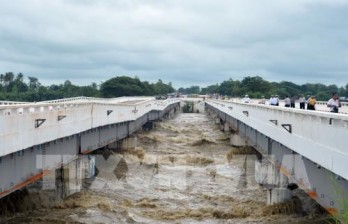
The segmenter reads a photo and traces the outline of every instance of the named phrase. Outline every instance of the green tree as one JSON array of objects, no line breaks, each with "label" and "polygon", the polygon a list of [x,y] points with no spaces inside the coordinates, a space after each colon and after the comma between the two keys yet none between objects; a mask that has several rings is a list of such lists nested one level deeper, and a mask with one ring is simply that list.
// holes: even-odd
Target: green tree
[{"label": "green tree", "polygon": [[174,92],[175,91],[173,87],[169,84],[165,84],[160,78],[154,85],[154,91],[156,95],[163,95]]},{"label": "green tree", "polygon": [[5,78],[4,74],[0,74],[0,85],[3,86],[4,84],[4,78],[5,80],[4,76]]},{"label": "green tree", "polygon": [[139,79],[129,77],[125,76],[119,76],[121,77],[116,77],[108,80],[103,83],[102,84],[100,88],[101,95],[108,98],[111,97],[130,96],[143,95],[143,91],[141,88],[141,83]]},{"label": "green tree", "polygon": [[200,92],[200,87],[198,86],[191,86],[187,88],[180,87],[178,90],[178,92],[182,93],[183,94],[199,94]]},{"label": "green tree", "polygon": [[287,94],[289,97],[296,96],[300,96],[302,93],[300,86],[295,84],[291,82],[286,81],[282,81],[281,83],[280,81],[278,88],[280,88],[276,90],[278,95],[280,95],[281,98],[285,98]]},{"label": "green tree", "polygon": [[6,92],[7,92],[11,91],[10,87],[12,84],[14,80],[14,73],[12,72],[9,72],[5,73],[3,80],[4,79],[3,83],[4,81],[4,87]]},{"label": "green tree", "polygon": [[216,85],[211,85],[201,89],[201,94],[212,94],[217,93],[219,86],[219,84],[214,84]]},{"label": "green tree", "polygon": [[14,85],[19,93],[22,92],[26,92],[28,90],[28,86],[24,81],[24,75],[22,73],[18,73],[14,81]]},{"label": "green tree", "polygon": [[223,81],[220,85],[218,89],[218,93],[222,95],[229,95],[229,96],[233,94],[234,83],[232,79],[230,79],[226,81]]},{"label": "green tree", "polygon": [[272,87],[271,87],[270,83],[264,80],[261,77],[257,76],[253,77],[247,76],[249,77],[245,77],[241,82],[242,87],[245,93],[248,92],[258,92],[265,93],[271,90]]},{"label": "green tree", "polygon": [[40,83],[38,80],[38,78],[29,76],[28,78],[29,80],[29,84],[28,84],[30,92],[31,91],[37,91],[39,88],[41,84]]}]

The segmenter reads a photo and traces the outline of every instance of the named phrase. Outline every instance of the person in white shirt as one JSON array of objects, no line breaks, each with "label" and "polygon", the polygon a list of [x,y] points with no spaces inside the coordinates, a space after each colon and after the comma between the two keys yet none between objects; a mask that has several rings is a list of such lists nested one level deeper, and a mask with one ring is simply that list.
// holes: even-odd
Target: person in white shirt
[{"label": "person in white shirt", "polygon": [[341,103],[340,103],[338,94],[335,91],[332,95],[332,98],[327,102],[327,106],[331,108],[330,111],[330,112],[337,113],[338,113],[338,108],[341,107]]},{"label": "person in white shirt", "polygon": [[243,97],[243,102],[245,103],[249,103],[250,101],[250,99],[248,95],[245,95],[244,99]]},{"label": "person in white shirt", "polygon": [[291,101],[289,97],[290,96],[286,96],[285,100],[284,98],[285,107],[290,107]]},{"label": "person in white shirt", "polygon": [[303,95],[303,93],[299,99],[300,105],[300,109],[305,109],[305,105],[306,101],[305,97]]},{"label": "person in white shirt", "polygon": [[276,106],[277,102],[275,97],[273,96],[275,95],[272,95],[269,101],[269,104],[273,106]]}]

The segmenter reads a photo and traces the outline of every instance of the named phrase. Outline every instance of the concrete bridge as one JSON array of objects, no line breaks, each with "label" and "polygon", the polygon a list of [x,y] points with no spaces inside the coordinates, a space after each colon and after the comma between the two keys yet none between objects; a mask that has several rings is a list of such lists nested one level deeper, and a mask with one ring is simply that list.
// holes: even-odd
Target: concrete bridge
[{"label": "concrete bridge", "polygon": [[[129,136],[136,131],[156,120],[160,119],[173,113],[179,109],[179,99],[156,100],[150,97],[125,97],[110,99],[102,99],[82,97],[33,103],[17,102],[2,102],[0,106],[0,197],[4,197],[12,192],[40,179],[52,170],[58,169],[58,176],[69,176],[69,179],[79,179],[79,169],[71,167],[84,166],[92,161],[78,160],[80,155],[88,154],[97,149],[116,142]],[[81,183],[77,183],[75,187],[71,187],[72,191],[62,192],[62,197],[78,191]],[[67,185],[72,184],[67,181]],[[61,169],[62,166],[68,166]]]},{"label": "concrete bridge", "polygon": [[[17,102],[0,102],[0,198],[37,180],[48,174],[50,170],[58,170],[57,175],[67,175],[76,179],[81,174],[74,168],[69,167],[87,166],[94,161],[87,159],[79,160],[79,155],[86,155],[95,150],[104,146],[112,144],[125,138],[144,126],[151,126],[151,122],[170,115],[179,110],[180,103],[192,102],[192,112],[208,111],[214,118],[227,131],[231,131],[231,143],[236,146],[251,145],[261,154],[263,159],[255,163],[257,181],[269,189],[268,200],[270,204],[280,202],[291,197],[291,188],[300,187],[329,211],[333,213],[343,209],[341,199],[348,198],[348,149],[346,145],[348,133],[348,114],[336,114],[320,111],[312,111],[264,105],[257,102],[248,104],[230,100],[226,101],[206,99],[178,99],[156,100],[150,97],[126,97],[110,99],[103,99],[80,97],[75,98],[33,103]],[[62,195],[74,193],[74,189]]]},{"label": "concrete bridge", "polygon": [[348,190],[348,149],[347,145],[348,129],[348,114],[336,114],[327,112],[302,110],[298,109],[272,106],[255,103],[245,103],[217,100],[206,100],[206,110],[227,130],[232,129],[231,144],[236,145],[251,145],[262,155],[263,160],[256,163],[256,180],[269,189],[268,199],[270,204],[283,201],[291,196],[291,190],[295,186],[304,190],[314,199],[330,212],[334,213],[347,208]]}]

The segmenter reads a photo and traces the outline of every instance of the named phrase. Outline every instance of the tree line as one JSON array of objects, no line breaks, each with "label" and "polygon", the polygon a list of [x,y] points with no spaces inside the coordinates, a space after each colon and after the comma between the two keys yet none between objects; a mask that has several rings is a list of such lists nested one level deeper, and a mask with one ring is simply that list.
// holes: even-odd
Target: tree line
[{"label": "tree line", "polygon": [[177,90],[174,89],[171,82],[165,84],[160,78],[156,83],[151,83],[147,81],[141,81],[138,77],[118,76],[110,79],[98,85],[94,83],[84,86],[75,85],[68,80],[61,84],[53,84],[48,86],[42,85],[36,77],[30,76],[26,77],[21,73],[15,74],[11,71],[4,74],[0,74],[0,100],[23,101],[31,102],[58,99],[81,96],[94,97],[103,97],[107,98],[125,96],[146,96],[165,95],[169,93],[178,92],[184,94],[218,94],[233,97],[241,97],[247,94],[252,98],[259,98],[263,97],[268,98],[272,95],[279,95],[282,99],[286,96],[314,95],[319,100],[328,100],[331,96],[332,92],[338,92],[340,96],[348,96],[348,84],[339,88],[337,85],[311,84],[310,83],[299,85],[288,81],[274,82],[270,82],[259,76],[249,76],[244,78],[240,81],[231,79],[202,88],[196,85],[186,88],[181,87]]},{"label": "tree line", "polygon": [[304,96],[313,95],[315,96],[317,100],[328,100],[331,96],[333,92],[337,92],[341,96],[348,97],[348,83],[343,87],[339,87],[336,85],[326,85],[318,83],[314,84],[309,83],[301,85],[296,84],[288,81],[274,82],[270,82],[266,80],[259,76],[249,76],[242,79],[241,81],[232,79],[226,80],[219,84],[210,85],[201,89],[199,86],[193,86],[186,88],[179,88],[179,92],[186,94],[212,94],[216,93],[232,97],[241,97],[248,94],[252,98],[263,98],[261,97],[269,98],[273,95],[279,95],[281,98],[297,96],[297,97],[303,94]]},{"label": "tree line", "polygon": [[160,79],[155,83],[150,83],[146,81],[142,82],[138,77],[119,76],[108,80],[100,84],[99,86],[95,83],[91,83],[90,85],[82,86],[74,85],[71,81],[67,80],[61,84],[53,84],[48,86],[42,85],[36,77],[30,76],[26,77],[21,73],[15,74],[12,72],[8,72],[4,74],[0,74],[0,100],[18,101],[29,102],[50,100],[81,96],[94,97],[103,97],[107,98],[125,96],[145,96],[164,95],[175,91],[171,83],[166,84]]}]

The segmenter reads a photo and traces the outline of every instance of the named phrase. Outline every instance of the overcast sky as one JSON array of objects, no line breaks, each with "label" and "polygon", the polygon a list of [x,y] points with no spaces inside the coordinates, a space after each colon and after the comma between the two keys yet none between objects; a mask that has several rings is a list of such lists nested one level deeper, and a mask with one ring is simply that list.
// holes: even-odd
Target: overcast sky
[{"label": "overcast sky", "polygon": [[175,87],[197,85],[204,86],[221,82],[230,78],[240,80],[246,76],[260,76],[269,81],[290,81],[300,84],[309,82],[314,83],[345,85],[348,81],[348,0],[342,0],[17,0],[0,2],[0,73],[11,71],[16,73],[21,72],[26,76],[36,76],[44,84],[61,83],[69,78],[74,84],[84,85],[93,82],[99,83],[117,75],[137,76],[142,80],[155,81],[160,78],[165,82],[172,82]]}]

